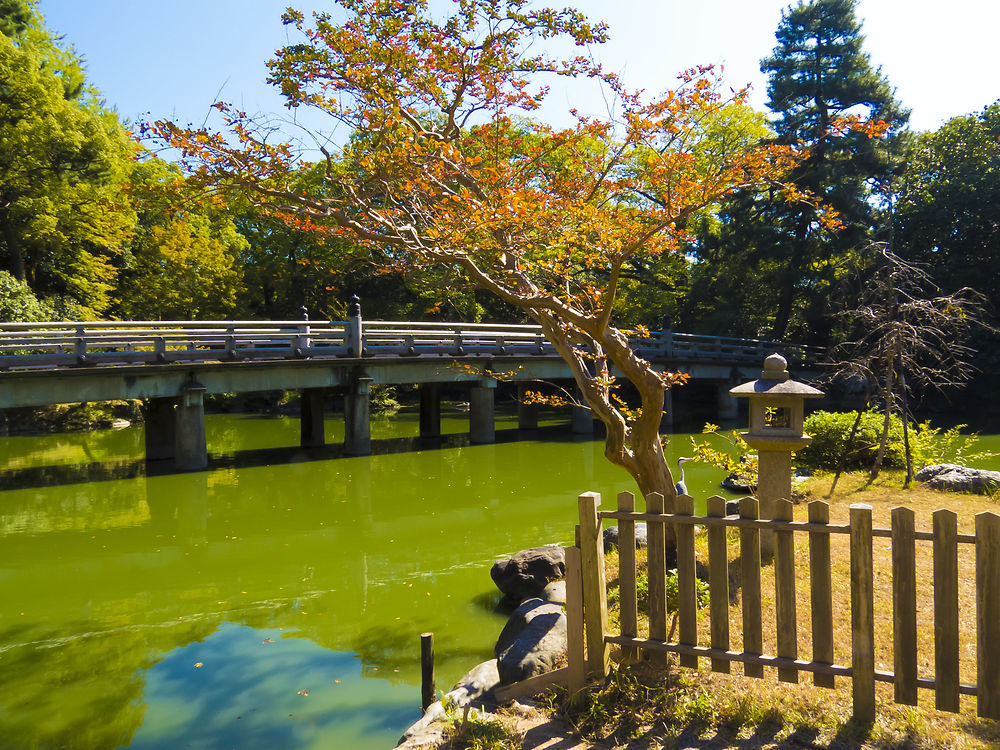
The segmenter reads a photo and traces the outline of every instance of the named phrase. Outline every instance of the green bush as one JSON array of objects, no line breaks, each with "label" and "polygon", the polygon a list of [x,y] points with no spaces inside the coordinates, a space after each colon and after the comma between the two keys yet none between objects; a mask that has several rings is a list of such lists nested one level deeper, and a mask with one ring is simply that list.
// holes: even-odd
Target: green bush
[{"label": "green bush", "polygon": [[[796,452],[796,465],[814,469],[836,469],[856,418],[856,412],[836,412],[816,411],[805,420],[805,432],[813,438],[810,445]],[[884,423],[884,414],[873,410],[864,412],[857,431],[845,457],[844,469],[859,469],[872,467],[879,447]],[[905,467],[905,450],[903,442],[903,421],[894,413],[890,419],[889,435],[883,465],[887,467]]]}]

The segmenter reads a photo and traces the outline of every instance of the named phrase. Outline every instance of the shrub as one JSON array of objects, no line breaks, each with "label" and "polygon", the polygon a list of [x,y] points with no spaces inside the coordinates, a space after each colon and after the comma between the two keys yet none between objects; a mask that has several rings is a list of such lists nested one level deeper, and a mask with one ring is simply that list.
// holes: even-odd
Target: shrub
[{"label": "shrub", "polygon": [[[796,452],[796,465],[817,469],[836,469],[856,418],[857,412],[836,412],[816,411],[805,420],[805,432],[813,438],[811,444]],[[844,469],[860,469],[872,466],[879,447],[884,423],[884,414],[871,410],[863,413],[858,429],[845,457]],[[883,467],[905,467],[905,451],[903,441],[903,427],[901,419],[893,413],[890,419],[889,433]]]}]

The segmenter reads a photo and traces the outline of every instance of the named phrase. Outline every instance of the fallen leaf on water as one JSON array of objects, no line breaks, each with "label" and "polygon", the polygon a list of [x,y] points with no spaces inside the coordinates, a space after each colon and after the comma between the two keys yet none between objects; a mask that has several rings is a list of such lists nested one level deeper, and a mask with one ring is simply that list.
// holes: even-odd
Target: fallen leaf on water
[{"label": "fallen leaf on water", "polygon": [[196,662],[194,665],[195,668],[200,668],[203,666],[203,662]]},{"label": "fallen leaf on water", "polygon": [[335,679],[334,682],[336,684],[340,684],[341,682],[341,680],[339,679]]},{"label": "fallen leaf on water", "polygon": [[296,694],[304,696],[308,696],[308,692],[306,689],[302,689],[296,692],[298,693]]},{"label": "fallen leaf on water", "polygon": [[266,644],[273,643],[273,639],[269,638],[267,638],[262,641],[262,644]]}]

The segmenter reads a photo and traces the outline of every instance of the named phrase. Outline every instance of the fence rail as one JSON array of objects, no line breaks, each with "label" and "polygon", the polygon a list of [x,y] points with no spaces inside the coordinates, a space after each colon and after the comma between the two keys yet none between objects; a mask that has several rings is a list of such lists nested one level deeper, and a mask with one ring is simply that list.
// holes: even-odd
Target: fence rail
[{"label": "fence rail", "polygon": [[[342,321],[85,321],[38,323],[0,323],[0,370],[37,370],[79,366],[338,357],[499,356],[556,356],[555,348],[544,338],[540,325],[367,321],[357,317]],[[772,352],[782,353],[788,360],[801,364],[816,364],[824,353],[820,348],[769,341],[679,333],[668,330],[629,340],[639,355],[652,360],[684,362],[707,361],[711,362],[756,363]]]},{"label": "fence rail", "polygon": [[[931,531],[916,531],[913,511],[905,506],[892,509],[891,528],[873,528],[871,506],[851,505],[848,524],[829,524],[829,505],[821,500],[808,504],[809,522],[793,521],[790,501],[778,500],[774,520],[759,519],[759,501],[749,497],[739,500],[739,515],[726,515],[726,502],[720,497],[708,498],[706,516],[694,515],[692,498],[681,494],[667,513],[661,495],[649,494],[645,513],[636,512],[632,493],[620,493],[617,510],[599,511],[600,494],[587,492],[579,497],[579,552],[568,556],[568,565],[580,558],[579,584],[568,580],[567,606],[582,607],[587,652],[570,648],[568,678],[571,689],[580,686],[585,672],[605,676],[608,666],[608,646],[620,645],[622,662],[644,654],[653,660],[676,652],[682,666],[697,668],[700,659],[710,659],[712,671],[729,672],[733,662],[741,663],[746,676],[762,677],[765,666],[776,669],[778,680],[797,683],[801,672],[811,673],[816,686],[833,689],[837,676],[851,679],[854,716],[865,723],[875,720],[875,682],[894,684],[894,702],[916,706],[918,689],[934,690],[937,709],[958,712],[960,695],[975,696],[979,716],[1000,720],[1000,549],[1000,515],[988,511],[975,516],[975,534],[958,534],[957,515],[949,510],[934,511]],[[959,544],[975,546],[976,684],[961,683],[959,676]],[[873,566],[873,538],[890,538],[892,595],[891,613],[893,671],[875,668],[875,578]],[[836,663],[834,651],[834,612],[830,539],[833,535],[848,535],[850,555],[850,664]],[[921,586],[933,585],[934,676],[918,675],[916,541],[930,541],[934,575]],[[601,526],[602,519],[619,520],[619,573],[620,633],[609,633]],[[810,600],[807,613],[811,624],[812,658],[802,658],[798,652],[795,534],[807,534]],[[774,613],[776,654],[764,654],[760,534],[769,531],[774,533]],[[635,523],[647,522],[648,549],[649,637],[639,638],[635,554]],[[676,534],[677,566],[676,640],[668,641],[663,538],[671,523]],[[707,632],[698,631],[694,526],[706,526],[709,605]],[[729,528],[738,532],[742,633],[741,648],[734,648],[730,632]]]}]

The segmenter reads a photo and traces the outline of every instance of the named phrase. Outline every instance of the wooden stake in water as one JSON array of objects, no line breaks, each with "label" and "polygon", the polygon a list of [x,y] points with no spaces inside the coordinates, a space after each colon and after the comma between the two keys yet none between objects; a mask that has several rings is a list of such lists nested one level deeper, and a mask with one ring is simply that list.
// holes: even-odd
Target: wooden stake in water
[{"label": "wooden stake in water", "polygon": [[434,636],[432,632],[421,633],[421,662],[422,684],[421,690],[422,708],[425,712],[436,699],[436,694],[434,670]]}]

